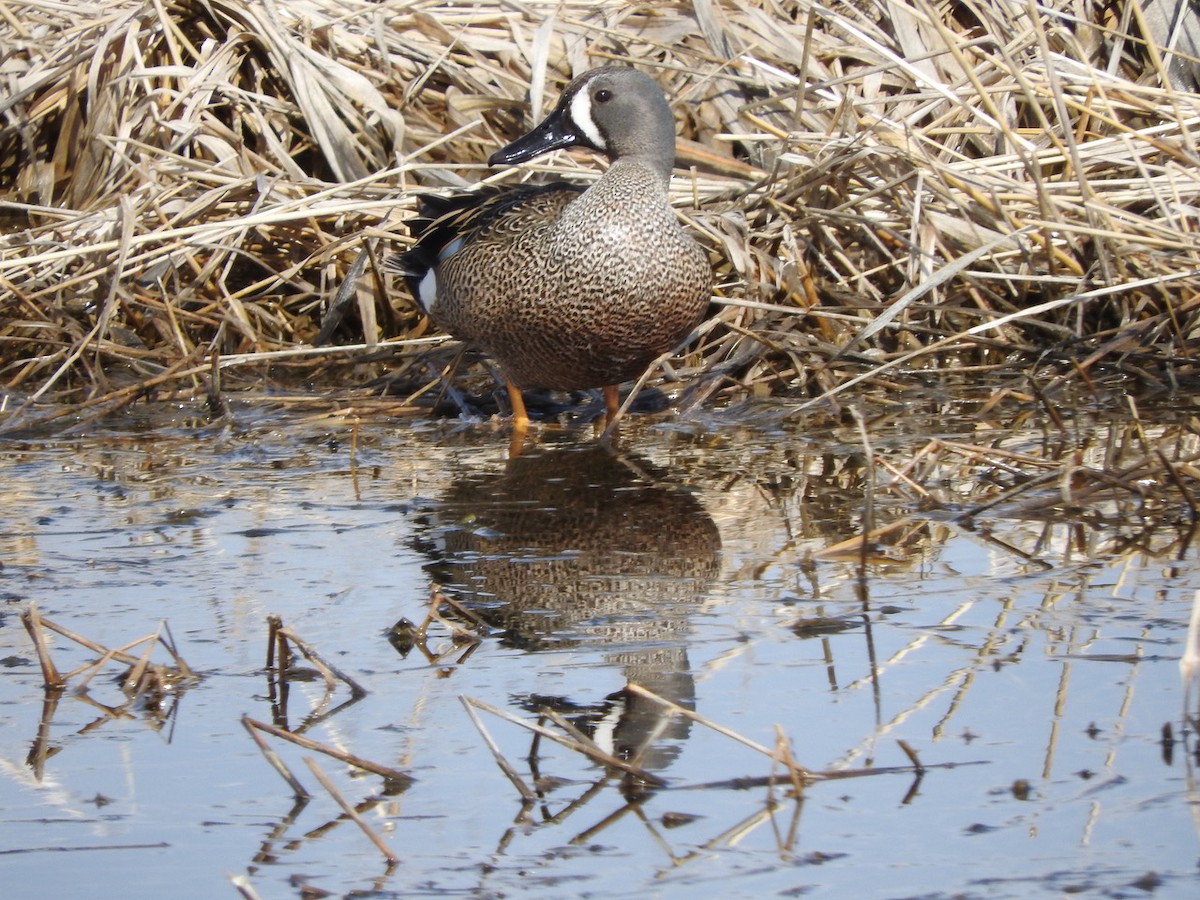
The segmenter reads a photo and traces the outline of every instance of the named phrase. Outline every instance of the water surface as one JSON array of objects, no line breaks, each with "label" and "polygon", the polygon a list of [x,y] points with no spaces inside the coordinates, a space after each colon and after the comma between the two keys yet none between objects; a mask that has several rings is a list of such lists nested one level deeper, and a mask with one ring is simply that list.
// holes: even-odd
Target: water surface
[{"label": "water surface", "polygon": [[[594,446],[587,431],[548,432],[518,460],[508,459],[506,435],[489,427],[238,407],[230,424],[191,419],[192,409],[151,409],[81,434],[27,436],[0,444],[2,618],[0,622],[0,872],[7,896],[234,897],[237,875],[261,896],[663,896],[691,895],[873,897],[1194,896],[1200,888],[1195,759],[1178,664],[1199,579],[1186,504],[1166,505],[1162,485],[1135,490],[1099,479],[1138,454],[1138,433],[1182,459],[1195,455],[1196,435],[1178,406],[1134,425],[1112,412],[1078,410],[1067,424],[981,417],[973,403],[932,402],[855,421],[793,420],[779,411],[633,421],[617,454]],[[43,616],[110,648],[154,632],[163,620],[197,680],[132,700],[120,688],[121,664],[49,696],[20,614],[33,603]],[[481,723],[538,801],[524,806],[463,705],[467,697],[533,724],[547,710],[666,783],[659,788],[622,776],[486,711]],[[314,796],[299,806],[242,726],[246,714],[413,776],[401,789],[308,750],[267,739]],[[269,615],[275,615],[366,692],[327,691],[319,678],[273,680],[265,669]],[[803,767],[860,774],[808,785],[797,799],[780,766],[707,722],[771,749],[782,736]],[[303,760],[312,756],[400,861],[391,866],[315,780]],[[51,657],[64,673],[97,655],[55,635]],[[686,719],[622,690],[632,681],[704,718]],[[441,611],[415,646],[388,632],[401,618],[420,625],[433,607]],[[865,554],[856,538],[877,531]]]}]

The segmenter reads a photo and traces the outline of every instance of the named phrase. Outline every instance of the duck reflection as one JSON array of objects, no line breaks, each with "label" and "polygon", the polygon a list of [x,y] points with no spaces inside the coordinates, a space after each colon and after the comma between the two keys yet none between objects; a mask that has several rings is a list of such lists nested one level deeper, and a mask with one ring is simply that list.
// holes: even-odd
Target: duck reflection
[{"label": "duck reflection", "polygon": [[[598,446],[543,447],[509,460],[503,471],[469,471],[456,482],[431,512],[427,545],[431,574],[444,590],[500,631],[503,644],[529,650],[605,647],[604,660],[621,668],[626,679],[688,708],[694,708],[694,683],[685,648],[688,618],[719,570],[720,538],[715,525],[695,496],[667,482],[651,463]],[[667,765],[677,749],[659,738],[680,740],[687,736],[689,722],[664,718],[657,705],[619,690],[595,702],[532,694],[522,702],[532,710],[548,707],[568,717],[579,728],[610,745],[613,754],[652,770]]]}]

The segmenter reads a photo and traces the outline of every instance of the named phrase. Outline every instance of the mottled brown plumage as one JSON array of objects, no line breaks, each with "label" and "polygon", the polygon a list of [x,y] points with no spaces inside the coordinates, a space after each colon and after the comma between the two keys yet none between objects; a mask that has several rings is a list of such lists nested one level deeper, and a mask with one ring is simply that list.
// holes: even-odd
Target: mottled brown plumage
[{"label": "mottled brown plumage", "polygon": [[[567,86],[554,112],[532,132],[492,156],[491,163],[518,163],[558,148],[580,145],[605,153],[613,162],[607,172],[587,190],[566,183],[483,190],[444,199],[427,198],[423,217],[413,222],[418,241],[401,261],[411,289],[438,326],[495,358],[512,388],[580,389],[605,387],[612,414],[616,385],[640,376],[655,358],[679,344],[701,320],[709,300],[712,274],[706,253],[681,228],[666,198],[675,152],[674,120],[662,91],[652,79],[630,68],[608,67],[587,72]],[[513,409],[520,416],[518,394]]]}]

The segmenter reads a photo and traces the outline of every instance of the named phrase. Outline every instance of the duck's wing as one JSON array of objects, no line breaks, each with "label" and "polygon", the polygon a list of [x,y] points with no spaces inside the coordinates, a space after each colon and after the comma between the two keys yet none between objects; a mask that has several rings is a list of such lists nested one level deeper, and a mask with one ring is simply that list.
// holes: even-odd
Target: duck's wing
[{"label": "duck's wing", "polygon": [[553,182],[547,184],[488,187],[444,196],[425,193],[419,196],[418,215],[406,222],[416,242],[405,252],[388,259],[387,266],[403,275],[414,297],[427,311],[436,295],[436,278],[428,278],[438,265],[482,236],[505,230],[507,226],[522,228],[555,220],[565,206],[581,194],[586,187],[565,182]]}]

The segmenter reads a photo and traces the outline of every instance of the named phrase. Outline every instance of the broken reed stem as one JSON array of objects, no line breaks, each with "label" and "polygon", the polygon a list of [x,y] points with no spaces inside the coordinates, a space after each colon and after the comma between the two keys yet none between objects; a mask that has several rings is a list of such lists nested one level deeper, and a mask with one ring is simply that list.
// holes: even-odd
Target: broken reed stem
[{"label": "broken reed stem", "polygon": [[195,674],[191,669],[178,651],[168,622],[164,619],[160,624],[159,642],[166,648],[184,678],[196,678]]},{"label": "broken reed stem", "polygon": [[50,656],[47,642],[43,629],[44,620],[40,617],[35,603],[30,603],[26,610],[21,614],[21,620],[33,642],[43,676],[44,687],[59,690],[65,686],[65,681],[56,668]]},{"label": "broken reed stem", "polygon": [[[148,635],[126,644],[123,648],[110,649],[50,620],[43,618],[39,618],[40,625],[92,651],[102,655],[109,655],[117,661],[132,665],[139,659],[125,651],[153,639],[155,635]],[[94,663],[90,663],[70,673],[72,675],[87,668],[91,668]]]},{"label": "broken reed stem", "polygon": [[284,729],[243,715],[242,724],[249,729],[256,729],[309,750],[318,752],[351,766],[383,777],[389,783],[389,789],[402,790],[415,781],[413,777],[399,770],[370,761],[350,753],[293,733]]},{"label": "broken reed stem", "polygon": [[351,820],[355,822],[381,853],[391,866],[397,864],[400,860],[387,845],[354,808],[349,804],[341,793],[312,757],[304,757],[304,761],[313,774]]},{"label": "broken reed stem", "polygon": [[[579,750],[603,765],[614,768],[611,761],[618,759],[609,754],[556,711],[544,707],[540,712],[561,729],[572,739],[580,744]],[[645,736],[642,740],[641,751],[630,760],[619,760],[623,765],[622,770],[634,777],[657,787],[666,786],[666,781],[652,774],[639,765],[639,761],[644,752],[654,741],[665,727],[665,721],[658,723],[656,732]]]},{"label": "broken reed stem", "polygon": [[148,643],[142,655],[127,672],[122,684],[122,689],[127,692],[131,691],[138,685],[150,664],[150,657],[157,643],[157,635],[153,635],[153,639]]},{"label": "broken reed stem", "polygon": [[484,619],[476,612],[464,606],[451,596],[446,595],[438,584],[431,584],[430,588],[431,598],[430,615],[427,622],[436,617],[441,621],[441,617],[438,613],[438,607],[442,604],[447,605],[457,613],[472,623],[483,632],[489,631],[490,627]]},{"label": "broken reed stem", "polygon": [[472,722],[483,739],[497,764],[516,789],[525,803],[534,803],[538,798],[537,793],[528,787],[515,768],[507,760],[475,711],[474,702],[460,695],[460,701],[464,706]]},{"label": "broken reed stem", "polygon": [[272,657],[272,647],[278,646],[279,667],[277,671],[281,677],[286,677],[286,673],[291,664],[290,644],[294,644],[305,658],[309,660],[322,676],[328,692],[334,691],[339,680],[348,686],[354,699],[360,699],[369,693],[357,681],[331,664],[325,662],[314,648],[302,639],[289,627],[282,625],[280,618],[276,616],[268,616],[268,664]]},{"label": "broken reed stem", "polygon": [[269,746],[258,730],[257,723],[243,715],[241,722],[268,762],[284,779],[292,789],[295,798],[302,801],[311,798],[310,794],[293,774],[276,751]]},{"label": "broken reed stem", "polygon": [[[79,686],[82,691],[94,676],[99,673],[108,662],[115,660],[128,664],[131,668],[122,681],[122,690],[129,692],[136,688],[153,665],[149,659],[158,643],[162,642],[177,664],[177,670],[172,672],[163,666],[157,666],[164,676],[186,679],[196,679],[195,674],[186,664],[174,646],[173,641],[169,644],[162,639],[163,630],[168,628],[165,622],[160,623],[159,632],[139,638],[119,648],[109,648],[41,616],[35,604],[31,603],[21,616],[22,621],[31,637],[42,669],[45,687],[62,688],[73,678],[83,672],[90,672]],[[76,668],[65,674],[58,671],[50,656],[45,630],[50,630],[98,654],[98,658]],[[142,644],[148,644],[140,657],[131,656],[127,651]]]},{"label": "broken reed stem", "polygon": [[[268,671],[275,670],[279,672],[286,671],[289,667],[283,656],[287,651],[286,642],[281,643],[278,634],[282,624],[282,618],[277,614],[269,614],[267,618],[268,632],[267,650],[265,667]],[[276,656],[277,650],[279,655],[279,663],[276,667]]]},{"label": "broken reed stem", "polygon": [[87,672],[76,686],[76,690],[81,692],[85,690],[93,679],[102,671],[104,666],[115,657],[115,650],[109,650],[95,660],[70,672],[64,677],[67,681],[81,673]]},{"label": "broken reed stem", "polygon": [[[154,633],[137,639],[117,648],[105,648],[98,644],[95,648],[89,646],[91,642],[83,645],[103,652],[99,658],[83,665],[67,673],[64,677],[69,680],[73,678],[79,673],[91,670],[84,681],[90,681],[102,668],[108,662],[112,660],[123,662],[132,666],[136,666],[141,658],[132,656],[127,652],[143,644],[148,644],[151,651],[158,636]],[[65,633],[71,633],[66,629],[62,629]]]},{"label": "broken reed stem", "polygon": [[[587,756],[600,765],[626,772],[656,787],[667,787],[665,780],[645,770],[605,753],[592,741],[551,710],[542,710],[540,714],[568,732],[569,738],[540,725],[532,723],[478,699],[460,696],[461,701],[499,766],[527,803],[535,801],[538,795],[530,788],[503,755],[474,710],[486,711],[519,727]],[[873,767],[865,769],[816,771],[799,764],[793,756],[790,743],[780,727],[776,725],[776,750],[770,749],[633,683],[628,683],[625,690],[657,703],[675,715],[685,716],[758,752],[785,768],[798,799],[806,786],[819,781],[911,772],[921,775],[927,770],[911,746],[900,741],[901,748],[912,763],[912,767]],[[690,789],[721,787],[747,787],[777,784],[777,778],[773,775],[766,778],[746,778],[717,783],[685,786]],[[938,767],[953,767],[958,764],[946,764]]]},{"label": "broken reed stem", "polygon": [[923,774],[925,769],[919,758],[918,754],[912,746],[903,740],[897,740],[898,745],[911,762],[914,770],[918,774]]},{"label": "broken reed stem", "polygon": [[796,763],[791,750],[791,743],[781,726],[777,724],[775,728],[776,734],[776,753],[783,763],[791,780],[796,798],[803,796],[805,782],[800,773],[804,769]]},{"label": "broken reed stem", "polygon": [[795,776],[807,782],[819,780],[823,775],[798,764],[789,759],[781,758],[778,753],[725,727],[720,725],[693,711],[677,704],[634,683],[628,683],[625,690],[661,705],[673,714],[685,717],[728,737],[758,752],[785,767]]},{"label": "broken reed stem", "polygon": [[667,781],[639,767],[605,753],[585,738],[585,743],[564,736],[550,729],[531,723],[483,701],[463,696],[459,698],[466,704],[490,713],[532,733],[538,734],[567,748],[586,755],[598,764],[625,772],[656,786],[665,786]]}]

